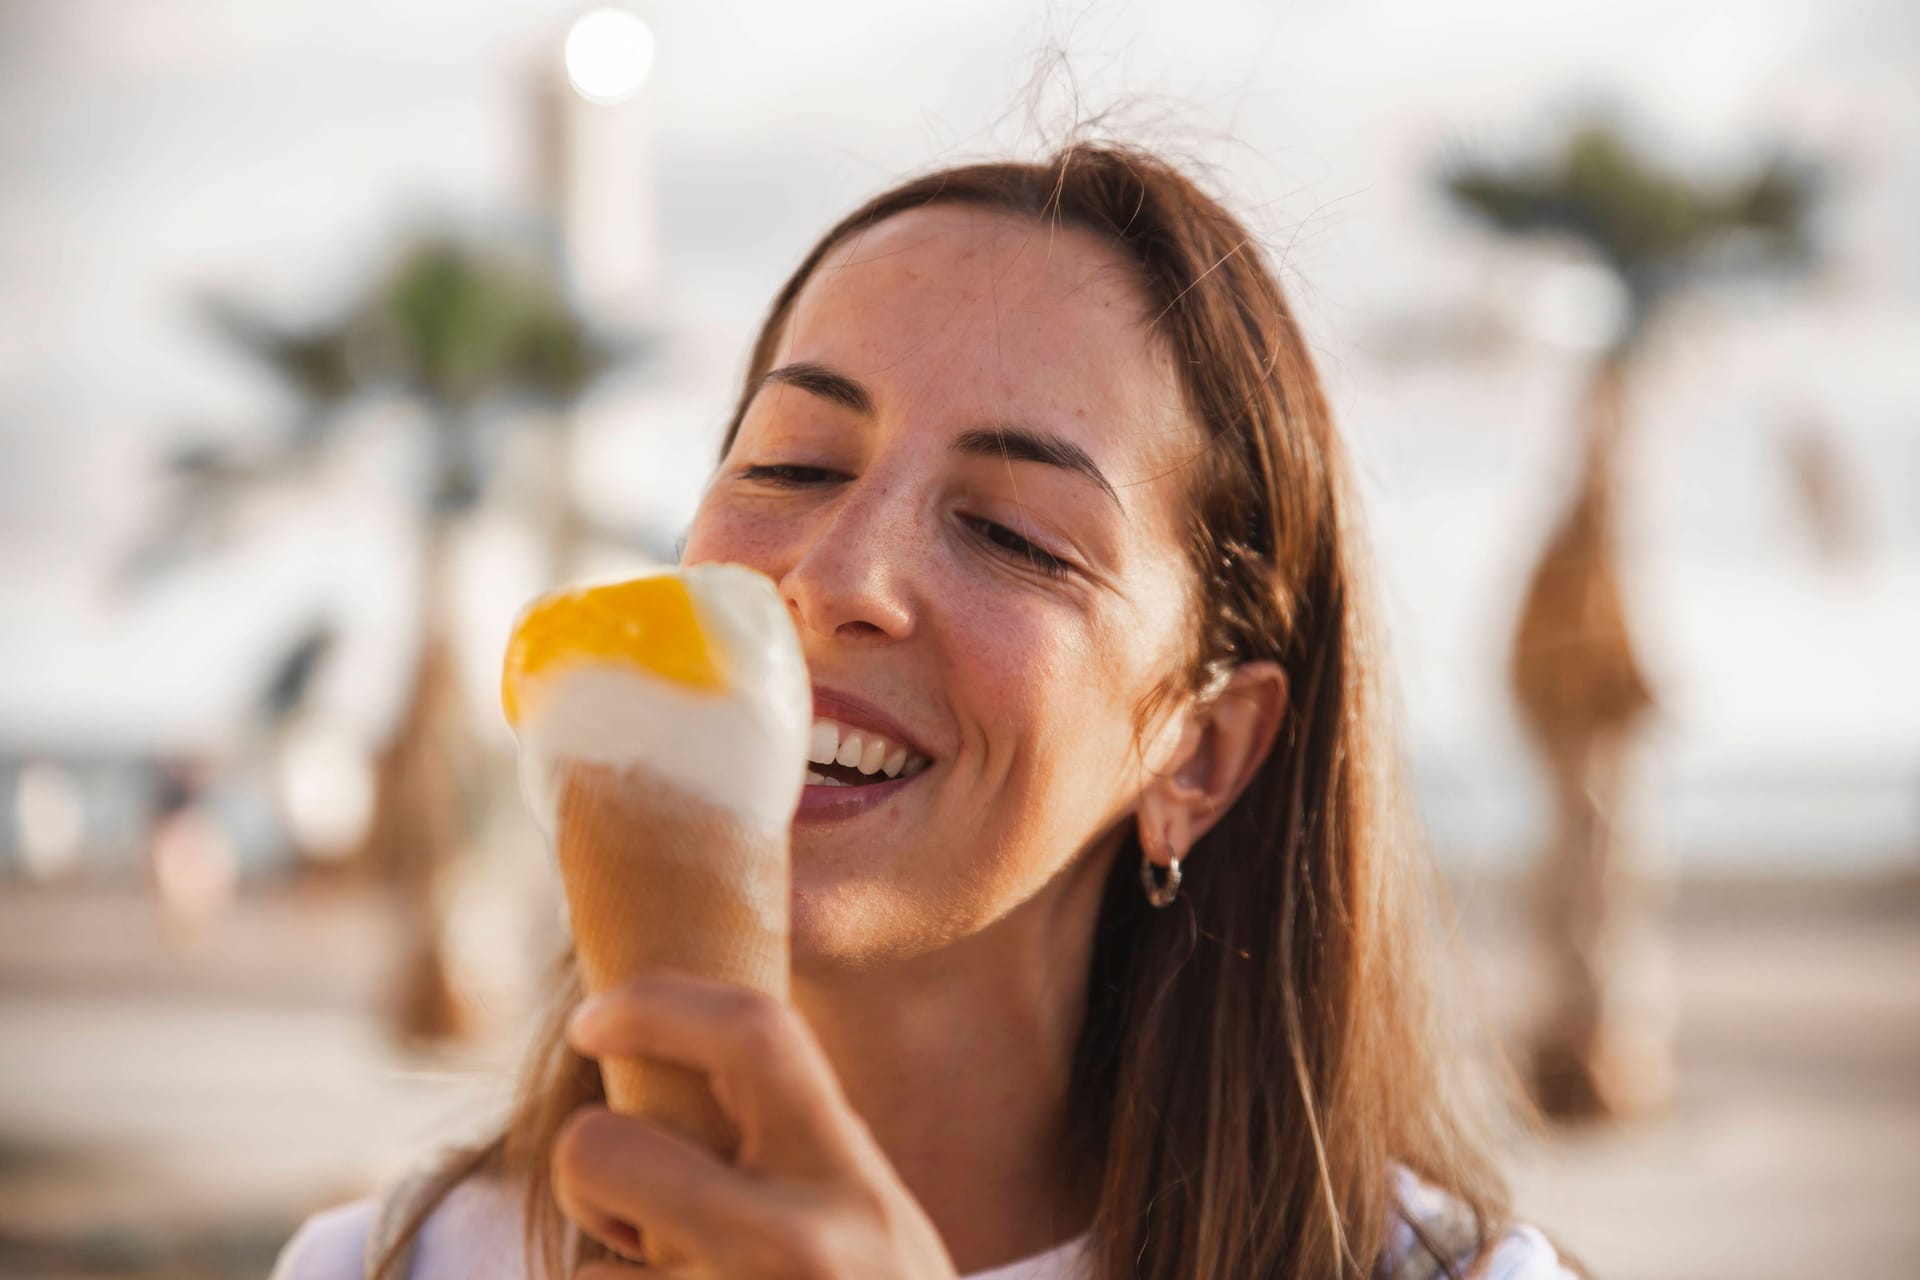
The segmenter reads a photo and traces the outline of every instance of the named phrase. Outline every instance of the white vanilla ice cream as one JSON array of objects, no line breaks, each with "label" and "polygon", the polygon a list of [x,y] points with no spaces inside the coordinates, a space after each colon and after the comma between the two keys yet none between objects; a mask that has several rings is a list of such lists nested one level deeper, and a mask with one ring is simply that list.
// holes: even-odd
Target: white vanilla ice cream
[{"label": "white vanilla ice cream", "polygon": [[783,837],[793,816],[805,778],[811,717],[810,682],[788,611],[770,578],[735,564],[703,564],[642,578],[557,592],[531,602],[516,624],[503,678],[503,700],[519,739],[521,781],[527,801],[550,838],[556,822],[558,769],[568,762],[639,768],[650,777],[726,810],[752,829]]}]

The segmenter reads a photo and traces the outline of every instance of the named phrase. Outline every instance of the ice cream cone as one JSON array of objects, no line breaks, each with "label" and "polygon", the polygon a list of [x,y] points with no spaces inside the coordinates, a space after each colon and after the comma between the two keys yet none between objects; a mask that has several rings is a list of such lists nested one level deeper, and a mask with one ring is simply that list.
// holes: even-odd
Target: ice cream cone
[{"label": "ice cream cone", "polygon": [[[789,980],[787,906],[789,871],[786,841],[744,825],[730,812],[652,778],[640,768],[574,764],[566,767],[559,797],[555,842],[583,984],[593,995],[650,970],[667,969],[747,986],[785,999]],[[730,1159],[738,1148],[738,1134],[714,1100],[703,1075],[674,1064],[645,1059],[607,1059],[600,1063],[611,1108],[666,1125]]]},{"label": "ice cream cone", "polygon": [[[758,989],[783,1000],[788,994],[789,830],[804,778],[812,704],[806,669],[784,600],[770,579],[742,566],[705,564],[623,582],[561,590],[528,605],[509,640],[502,680],[502,706],[519,739],[522,787],[558,858],[583,987],[594,995],[649,971],[672,970]],[[611,1108],[666,1126],[731,1160],[741,1141],[701,1073],[679,1064],[649,1059],[606,1059],[600,1065]],[[650,1237],[644,1251],[655,1266],[683,1261]]]}]

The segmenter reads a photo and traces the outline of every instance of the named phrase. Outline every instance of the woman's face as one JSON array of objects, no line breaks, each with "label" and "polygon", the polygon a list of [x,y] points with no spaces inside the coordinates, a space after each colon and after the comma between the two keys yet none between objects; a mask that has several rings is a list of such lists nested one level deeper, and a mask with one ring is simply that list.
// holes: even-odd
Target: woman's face
[{"label": "woman's face", "polygon": [[803,289],[763,382],[689,529],[685,561],[738,561],[770,575],[787,599],[813,677],[818,763],[793,828],[795,961],[919,955],[981,931],[1047,891],[1075,861],[1111,852],[1152,770],[1172,746],[1167,732],[1136,736],[1137,707],[1181,666],[1192,636],[1191,572],[1183,550],[1181,466],[1199,444],[1169,357],[1150,334],[1151,311],[1126,261],[1092,234],[967,207],[933,207],[897,216],[832,250]]}]

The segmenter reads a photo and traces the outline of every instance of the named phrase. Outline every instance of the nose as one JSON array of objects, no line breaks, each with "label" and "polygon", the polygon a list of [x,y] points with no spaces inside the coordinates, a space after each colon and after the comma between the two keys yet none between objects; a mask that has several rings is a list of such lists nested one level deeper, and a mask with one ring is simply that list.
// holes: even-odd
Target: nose
[{"label": "nose", "polygon": [[914,630],[916,612],[911,585],[913,548],[916,544],[912,517],[901,497],[878,486],[863,490],[858,480],[832,509],[830,517],[816,525],[813,538],[781,580],[780,587],[801,628],[844,640],[867,641],[904,638]]}]

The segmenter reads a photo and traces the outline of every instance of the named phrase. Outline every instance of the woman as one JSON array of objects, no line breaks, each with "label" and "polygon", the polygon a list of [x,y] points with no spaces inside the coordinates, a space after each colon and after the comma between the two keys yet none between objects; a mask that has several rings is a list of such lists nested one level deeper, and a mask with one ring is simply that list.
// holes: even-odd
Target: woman
[{"label": "woman", "polygon": [[[1044,164],[981,164],[934,173],[879,196],[829,231],[780,292],[760,333],[718,470],[689,529],[685,559],[739,561],[768,573],[787,597],[831,734],[877,732],[928,761],[889,783],[807,786],[794,827],[793,1006],[686,979],[636,984],[581,1008],[569,959],[554,1017],[504,1133],[391,1196],[315,1219],[282,1255],[280,1280],[380,1277],[627,1275],[637,1227],[695,1260],[676,1275],[855,1279],[1410,1276],[1564,1276],[1540,1234],[1506,1223],[1500,1180],[1463,1105],[1423,992],[1428,872],[1395,825],[1396,792],[1345,461],[1305,347],[1276,281],[1239,222],[1171,165],[1134,149],[1076,144]],[[745,1136],[737,1169],[603,1106],[593,1057],[644,1052],[707,1069]]]}]

